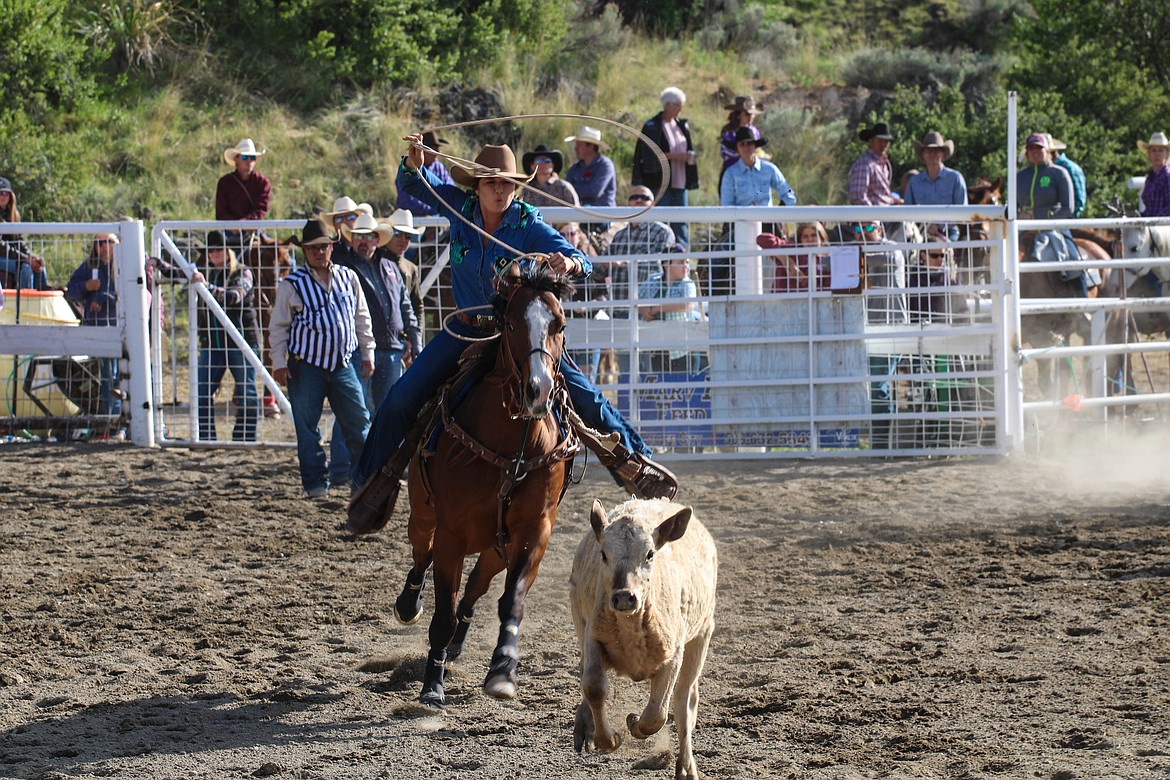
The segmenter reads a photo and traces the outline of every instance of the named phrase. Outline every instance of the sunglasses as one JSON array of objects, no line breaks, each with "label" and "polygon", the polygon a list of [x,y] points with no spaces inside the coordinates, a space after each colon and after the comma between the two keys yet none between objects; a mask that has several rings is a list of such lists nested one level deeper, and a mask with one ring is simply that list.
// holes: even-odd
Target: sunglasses
[{"label": "sunglasses", "polygon": [[652,201],[652,197],[650,196],[639,194],[633,194],[629,196],[628,200],[635,201],[641,201],[648,202]]},{"label": "sunglasses", "polygon": [[257,159],[257,155],[239,155],[239,158],[244,161],[254,161]]},{"label": "sunglasses", "polygon": [[548,157],[540,157],[536,158],[532,161],[536,164],[542,164],[546,163],[550,164],[554,163],[552,159]]},{"label": "sunglasses", "polygon": [[393,237],[405,237],[410,238],[411,234],[401,230],[395,229],[393,231]]},{"label": "sunglasses", "polygon": [[944,252],[929,252],[928,257],[932,259],[945,259],[946,255]]},{"label": "sunglasses", "polygon": [[353,214],[339,215],[334,217],[333,220],[336,224],[343,221],[348,222],[356,221],[358,214],[352,213]]},{"label": "sunglasses", "polygon": [[867,233],[873,233],[877,228],[877,226],[872,224],[865,225],[858,225],[853,228],[853,232],[856,234],[861,234],[863,230]]}]

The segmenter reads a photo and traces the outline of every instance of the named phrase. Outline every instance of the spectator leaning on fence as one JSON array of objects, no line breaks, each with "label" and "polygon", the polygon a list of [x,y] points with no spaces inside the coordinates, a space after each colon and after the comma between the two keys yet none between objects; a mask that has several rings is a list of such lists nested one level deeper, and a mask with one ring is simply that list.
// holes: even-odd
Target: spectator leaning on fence
[{"label": "spectator leaning on fence", "polygon": [[875,206],[894,205],[902,202],[902,198],[891,191],[892,173],[892,165],[888,155],[889,146],[895,138],[886,123],[880,122],[859,132],[858,137],[867,144],[868,148],[851,166],[849,176],[849,204],[854,205],[870,205]]},{"label": "spectator leaning on fence", "polygon": [[1149,217],[1170,216],[1170,161],[1170,141],[1164,132],[1156,132],[1151,135],[1149,142],[1137,141],[1138,148],[1146,155],[1150,166],[1141,195],[1142,216]]},{"label": "spectator leaning on fence", "polygon": [[366,301],[355,272],[332,263],[333,239],[322,222],[314,218],[306,222],[298,243],[305,255],[306,265],[293,272],[278,285],[269,328],[273,375],[278,382],[287,385],[297,439],[297,453],[302,486],[310,498],[322,498],[328,495],[329,475],[318,425],[326,398],[334,415],[340,422],[348,451],[355,460],[363,448],[370,419],[356,368],[351,359],[355,352],[361,355],[361,376],[373,374],[375,345]]},{"label": "spectator leaning on fence", "polygon": [[[94,236],[88,258],[73,272],[66,289],[66,299],[78,309],[82,326],[116,326],[118,322],[118,301],[115,268],[113,264],[115,245],[120,242],[115,234],[107,233]],[[122,399],[119,384],[119,360],[115,358],[99,358],[100,396],[103,414],[118,416],[122,410]]]},{"label": "spectator leaning on fence", "polygon": [[[198,310],[200,350],[198,361],[198,413],[200,441],[214,441],[217,437],[215,420],[214,399],[226,371],[231,372],[235,385],[234,398],[236,407],[232,441],[256,442],[260,403],[255,384],[255,370],[223,325],[203,304]],[[205,252],[208,265],[207,276],[196,270],[190,279],[192,283],[205,282],[209,292],[220,305],[254,352],[259,352],[260,338],[255,297],[255,283],[252,271],[240,262],[221,231],[211,231],[207,234]]]},{"label": "spectator leaning on fence", "polygon": [[[17,234],[0,234],[0,270],[9,275],[12,287],[44,289],[48,286],[43,259],[29,252],[21,236]],[[0,177],[0,226],[4,223],[14,224],[20,222],[20,215],[17,205],[17,197],[8,178]]]},{"label": "spectator leaning on fence", "polygon": [[[217,184],[215,203],[215,217],[217,221],[262,220],[267,216],[271,197],[271,181],[256,170],[259,158],[267,153],[265,149],[257,149],[252,139],[244,138],[234,147],[224,149],[223,160],[235,169],[220,178]],[[225,236],[238,253],[246,249],[251,232],[232,229],[225,231]]]}]

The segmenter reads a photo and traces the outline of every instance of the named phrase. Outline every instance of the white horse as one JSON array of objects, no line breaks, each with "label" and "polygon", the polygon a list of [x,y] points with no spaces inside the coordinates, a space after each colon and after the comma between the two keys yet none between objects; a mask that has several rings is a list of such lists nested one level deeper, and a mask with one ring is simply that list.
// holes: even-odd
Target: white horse
[{"label": "white horse", "polygon": [[[1163,258],[1170,258],[1170,226],[1141,226],[1122,229],[1123,257],[1128,259],[1133,258],[1141,259],[1154,257]],[[1170,265],[1160,265],[1156,266],[1145,266],[1137,272],[1139,276],[1151,271],[1164,284],[1170,281]]]}]

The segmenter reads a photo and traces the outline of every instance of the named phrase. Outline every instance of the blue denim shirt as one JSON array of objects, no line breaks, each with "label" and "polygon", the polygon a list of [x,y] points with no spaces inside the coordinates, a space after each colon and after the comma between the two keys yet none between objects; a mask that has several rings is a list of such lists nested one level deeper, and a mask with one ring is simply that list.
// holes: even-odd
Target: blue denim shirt
[{"label": "blue denim shirt", "polygon": [[[456,186],[443,184],[429,170],[421,169],[430,184],[446,203],[439,202],[425,186],[416,171],[407,167],[403,158],[397,177],[397,188],[434,207],[450,221],[450,258],[453,298],[458,309],[489,304],[495,296],[494,283],[497,275],[515,259],[515,255],[494,242],[487,242],[460,219],[460,215],[482,229],[483,221],[476,196]],[[538,208],[519,201],[513,201],[492,236],[523,253],[560,253],[581,262],[583,271],[578,280],[584,279],[593,269],[587,257],[567,242],[563,236],[544,221]]]}]

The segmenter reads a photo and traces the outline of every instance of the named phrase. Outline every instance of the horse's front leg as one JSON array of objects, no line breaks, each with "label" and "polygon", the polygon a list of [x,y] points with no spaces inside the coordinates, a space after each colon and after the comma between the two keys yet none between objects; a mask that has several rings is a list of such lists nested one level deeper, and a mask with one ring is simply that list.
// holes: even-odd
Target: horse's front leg
[{"label": "horse's front leg", "polygon": [[535,539],[522,532],[513,532],[513,541],[508,547],[509,571],[504,591],[499,602],[500,633],[484,685],[484,692],[495,698],[512,699],[516,696],[519,653],[518,634],[523,617],[526,595],[537,575],[551,532],[552,520],[541,519],[541,531]]},{"label": "horse's front leg", "polygon": [[462,573],[463,556],[461,551],[446,551],[438,550],[435,555],[434,572],[435,609],[429,629],[430,646],[420,699],[421,703],[431,706],[442,706],[445,702],[445,670],[447,658],[447,648],[453,637],[456,629],[455,602]]},{"label": "horse's front leg", "polygon": [[408,523],[408,536],[412,546],[412,554],[414,565],[408,573],[403,588],[395,602],[394,615],[401,622],[408,625],[414,624],[420,618],[426,573],[432,562],[435,525],[435,517],[431,511],[417,511],[412,508],[410,519]]},{"label": "horse's front leg", "polygon": [[474,612],[474,607],[477,602],[488,590],[494,577],[505,568],[503,560],[494,549],[481,553],[469,577],[456,612],[457,627],[451,643],[447,649],[448,660],[455,660],[462,654]]}]

